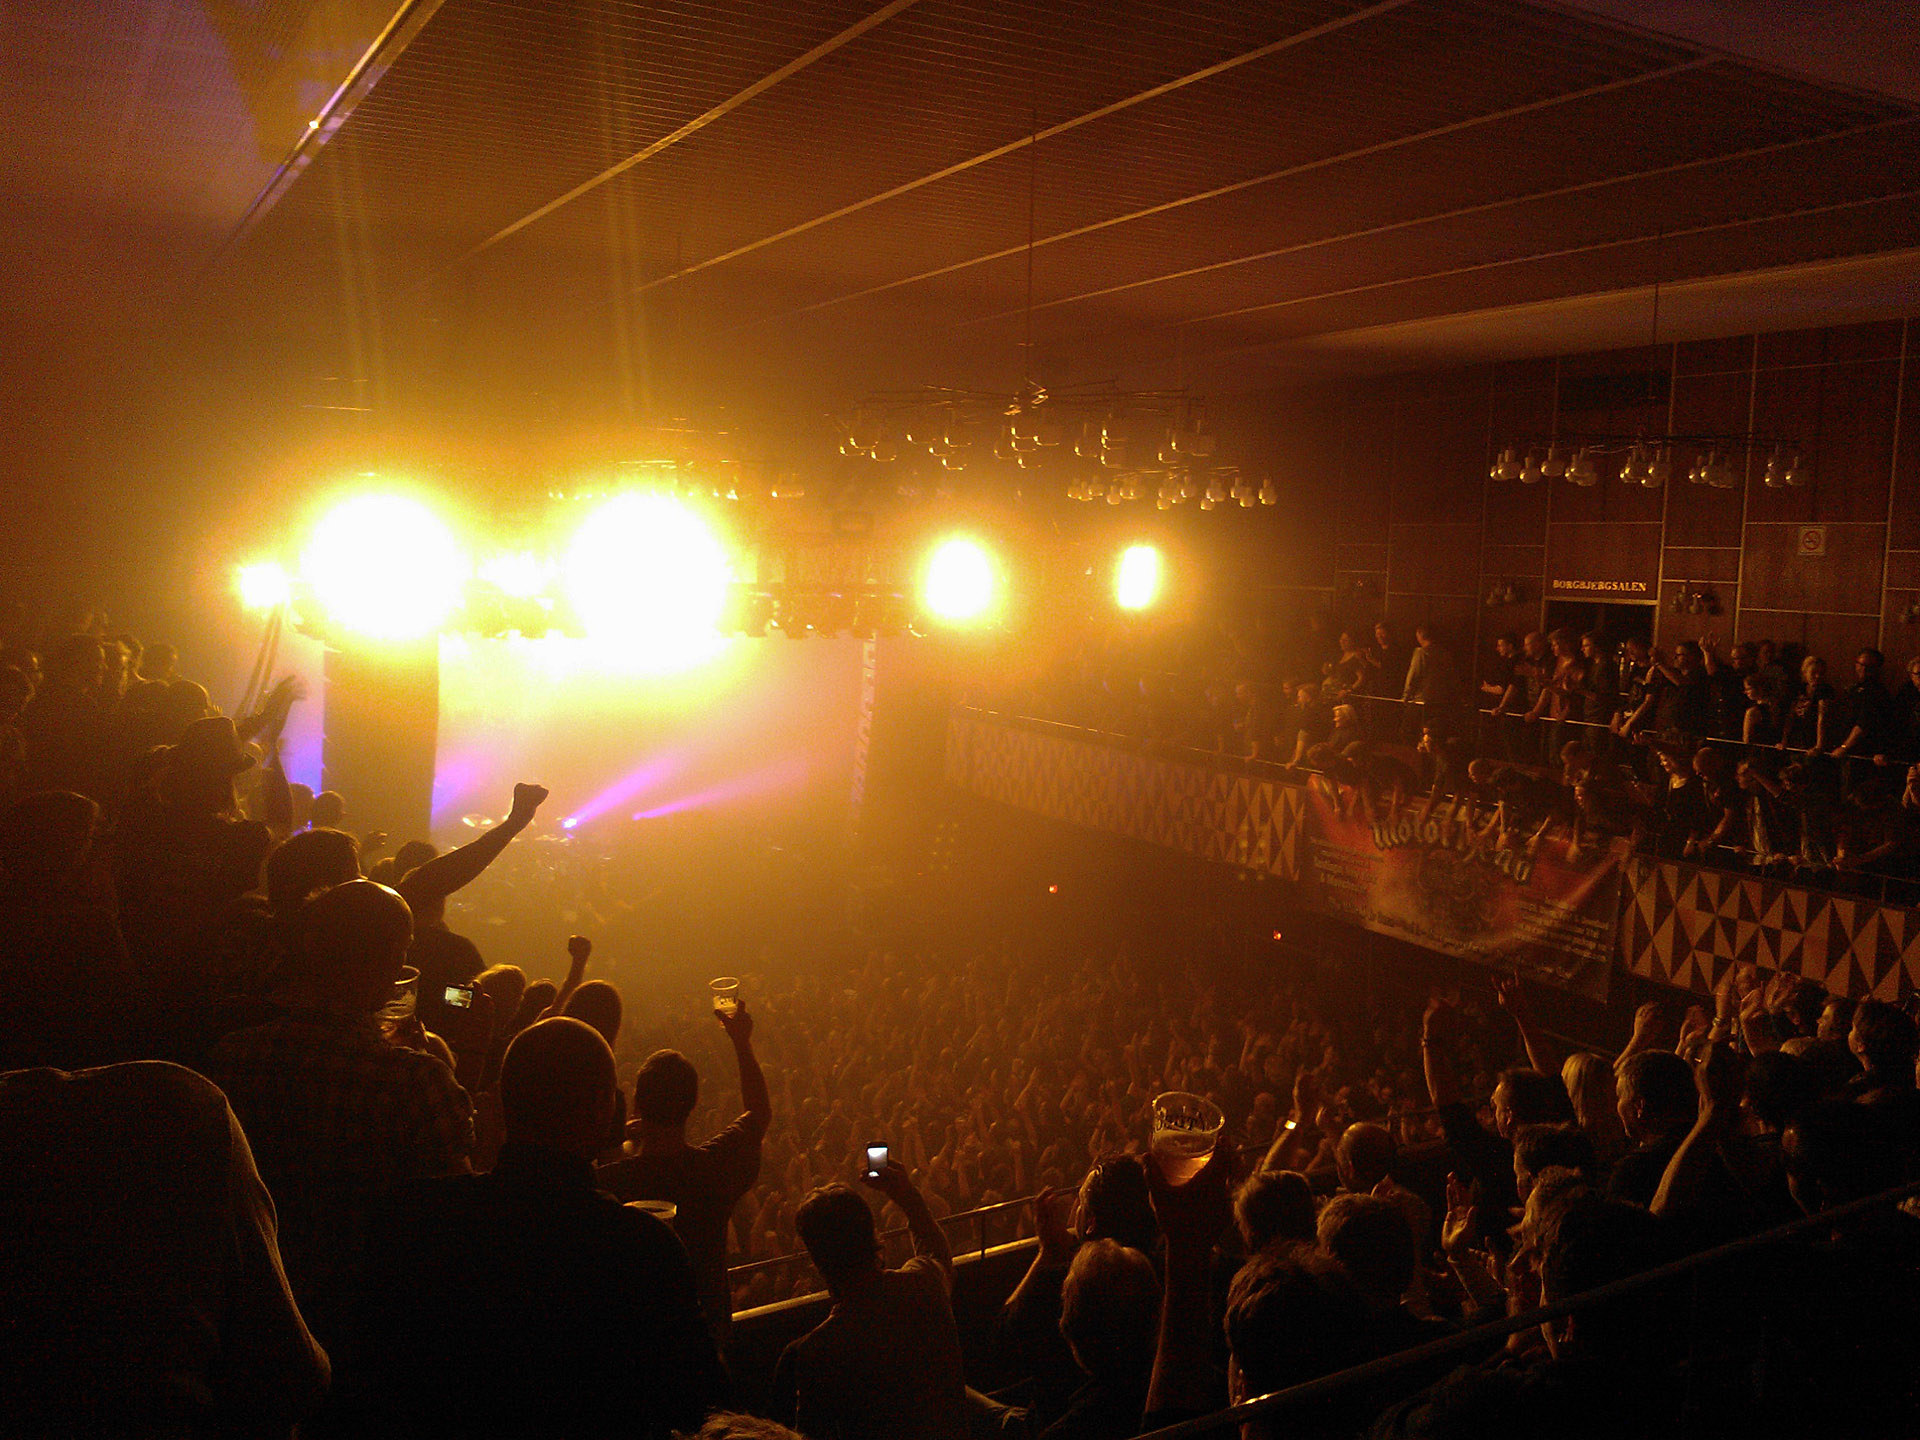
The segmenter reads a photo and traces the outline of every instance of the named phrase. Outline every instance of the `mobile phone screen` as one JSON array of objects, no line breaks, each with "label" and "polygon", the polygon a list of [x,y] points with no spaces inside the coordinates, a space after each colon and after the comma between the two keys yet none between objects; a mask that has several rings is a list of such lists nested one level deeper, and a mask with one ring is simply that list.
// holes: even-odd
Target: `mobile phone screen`
[{"label": "mobile phone screen", "polygon": [[443,990],[443,1003],[450,1007],[466,1009],[471,1007],[474,992],[470,987],[448,986]]},{"label": "mobile phone screen", "polygon": [[890,1158],[890,1147],[885,1144],[869,1144],[866,1148],[866,1178],[877,1178],[879,1172],[888,1165]]}]

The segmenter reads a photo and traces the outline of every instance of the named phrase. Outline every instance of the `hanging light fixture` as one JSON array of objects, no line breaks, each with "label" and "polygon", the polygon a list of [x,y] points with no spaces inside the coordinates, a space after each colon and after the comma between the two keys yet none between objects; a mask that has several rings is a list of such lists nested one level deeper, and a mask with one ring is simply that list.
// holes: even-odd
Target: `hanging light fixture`
[{"label": "hanging light fixture", "polygon": [[1542,479],[1543,473],[1534,451],[1529,450],[1523,463],[1518,477],[1521,482],[1527,484],[1536,484]]},{"label": "hanging light fixture", "polygon": [[1642,474],[1642,485],[1651,488],[1663,487],[1670,480],[1672,471],[1671,451],[1669,447],[1662,447],[1648,463]]},{"label": "hanging light fixture", "polygon": [[1264,478],[1260,488],[1258,497],[1261,505],[1271,507],[1277,505],[1279,498],[1278,492],[1271,477]]},{"label": "hanging light fixture", "polygon": [[1569,483],[1583,487],[1590,487],[1599,484],[1599,472],[1590,451],[1584,446],[1576,450],[1567,467],[1566,478]]},{"label": "hanging light fixture", "polygon": [[1559,478],[1565,475],[1567,470],[1567,460],[1558,452],[1557,443],[1550,443],[1547,453],[1539,468],[1540,475],[1549,478]]}]

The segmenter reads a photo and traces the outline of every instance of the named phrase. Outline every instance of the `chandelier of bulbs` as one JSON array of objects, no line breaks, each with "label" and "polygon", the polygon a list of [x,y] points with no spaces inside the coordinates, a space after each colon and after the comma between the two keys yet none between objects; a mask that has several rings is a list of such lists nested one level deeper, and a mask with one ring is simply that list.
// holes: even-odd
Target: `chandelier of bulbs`
[{"label": "chandelier of bulbs", "polygon": [[1031,382],[1014,395],[934,389],[871,395],[845,425],[839,453],[890,465],[921,449],[949,475],[969,470],[1031,473],[1061,486],[1068,499],[1114,505],[1151,500],[1163,511],[1191,501],[1204,511],[1226,506],[1277,505],[1280,494],[1270,478],[1256,482],[1234,465],[1216,462],[1216,437],[1207,424],[1203,404],[1183,391],[1120,392],[1106,389],[1055,394]]},{"label": "chandelier of bulbs", "polygon": [[1575,486],[1596,487],[1606,475],[1615,475],[1622,483],[1657,489],[1674,477],[1677,454],[1687,450],[1693,457],[1685,473],[1688,482],[1727,491],[1740,485],[1748,457],[1767,452],[1760,482],[1767,488],[1795,488],[1803,483],[1799,448],[1791,443],[1741,435],[1699,435],[1655,437],[1597,436],[1556,437],[1543,443],[1505,445],[1487,472],[1492,481],[1531,484],[1558,477]]}]

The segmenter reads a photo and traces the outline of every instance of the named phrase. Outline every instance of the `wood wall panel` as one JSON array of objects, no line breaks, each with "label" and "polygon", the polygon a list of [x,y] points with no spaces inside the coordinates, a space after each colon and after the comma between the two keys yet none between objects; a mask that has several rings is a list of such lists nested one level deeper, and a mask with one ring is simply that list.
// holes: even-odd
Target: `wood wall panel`
[{"label": "wood wall panel", "polygon": [[1671,579],[1710,582],[1734,582],[1740,578],[1741,552],[1736,548],[1681,548],[1670,546],[1665,551],[1664,575]]},{"label": "wood wall panel", "polygon": [[1451,524],[1395,524],[1392,528],[1389,569],[1389,590],[1395,592],[1474,597],[1479,596],[1481,525],[1478,520]]},{"label": "wood wall panel", "polygon": [[1885,525],[1833,525],[1826,528],[1826,554],[1815,558],[1799,555],[1800,526],[1779,524],[1751,524],[1747,530],[1744,577],[1747,605],[1777,610],[1876,616],[1880,615]]},{"label": "wood wall panel", "polygon": [[[1920,326],[1910,321],[1716,339],[1349,382],[1286,414],[1301,435],[1286,453],[1299,541],[1273,554],[1302,572],[1338,571],[1342,612],[1356,618],[1382,607],[1403,627],[1427,619],[1448,627],[1454,644],[1487,656],[1496,634],[1540,625],[1552,577],[1643,580],[1651,594],[1708,585],[1722,602],[1719,617],[1656,606],[1656,636],[1664,643],[1694,635],[1768,637],[1821,650],[1844,679],[1851,651],[1885,637],[1890,654],[1920,647],[1920,627],[1904,623],[1905,608],[1920,595],[1920,367],[1913,354]],[[1743,483],[1724,492],[1684,481],[1697,447],[1675,444],[1676,481],[1660,490],[1618,482],[1618,457],[1608,457],[1595,487],[1491,482],[1486,471],[1499,449],[1585,433],[1743,436],[1754,430],[1799,444],[1803,485],[1788,491],[1760,483],[1767,452],[1732,443]],[[1826,526],[1826,555],[1801,558],[1799,526]],[[1510,579],[1521,589],[1516,604],[1485,607],[1488,589]],[[1656,392],[1670,375],[1670,394],[1643,403],[1631,388],[1649,373]],[[1628,387],[1609,396],[1592,382],[1610,377]]]},{"label": "wood wall panel", "polygon": [[[1904,363],[1904,377],[1897,424],[1898,432],[1894,468],[1891,545],[1905,549],[1920,549],[1920,357],[1910,351]],[[1920,325],[1910,330],[1909,347],[1920,347]]]},{"label": "wood wall panel", "polygon": [[1551,586],[1555,580],[1594,581],[1645,581],[1645,588],[1637,593],[1617,592],[1614,599],[1650,599],[1660,576],[1661,528],[1656,524],[1617,524],[1559,523],[1557,519],[1549,528],[1546,576],[1550,598],[1610,598],[1600,592],[1576,597],[1556,597]]}]

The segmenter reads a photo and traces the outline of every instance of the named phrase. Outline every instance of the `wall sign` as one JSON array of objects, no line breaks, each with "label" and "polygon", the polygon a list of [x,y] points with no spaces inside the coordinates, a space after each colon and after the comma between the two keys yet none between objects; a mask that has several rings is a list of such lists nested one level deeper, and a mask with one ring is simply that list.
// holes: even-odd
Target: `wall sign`
[{"label": "wall sign", "polygon": [[1640,579],[1615,579],[1558,577],[1549,580],[1549,595],[1607,599],[1653,599],[1650,582]]},{"label": "wall sign", "polygon": [[1827,528],[1823,526],[1800,526],[1798,532],[1798,554],[1802,557],[1820,557],[1826,555],[1827,543]]}]

